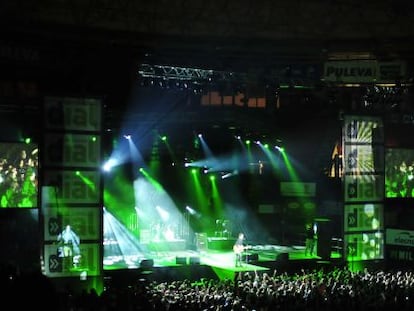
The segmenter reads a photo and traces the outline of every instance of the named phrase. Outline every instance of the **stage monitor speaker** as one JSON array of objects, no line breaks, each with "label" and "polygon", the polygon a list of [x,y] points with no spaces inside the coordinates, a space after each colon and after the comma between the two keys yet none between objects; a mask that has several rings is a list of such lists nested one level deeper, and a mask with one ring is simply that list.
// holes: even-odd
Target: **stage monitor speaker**
[{"label": "stage monitor speaker", "polygon": [[145,269],[149,269],[153,268],[154,264],[154,260],[152,259],[145,259],[141,260],[140,264],[140,268]]},{"label": "stage monitor speaker", "polygon": [[187,263],[187,258],[185,257],[176,257],[176,264],[182,265],[186,265]]},{"label": "stage monitor speaker", "polygon": [[289,253],[280,253],[276,255],[276,259],[277,261],[281,261],[285,262],[289,260]]},{"label": "stage monitor speaker", "polygon": [[199,264],[200,264],[200,258],[198,257],[190,257],[189,260],[189,264],[194,264],[192,265]]}]

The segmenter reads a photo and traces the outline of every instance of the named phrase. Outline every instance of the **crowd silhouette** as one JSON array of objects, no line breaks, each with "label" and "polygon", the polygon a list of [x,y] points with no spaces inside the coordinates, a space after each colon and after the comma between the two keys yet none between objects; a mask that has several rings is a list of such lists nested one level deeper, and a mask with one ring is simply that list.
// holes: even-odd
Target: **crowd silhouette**
[{"label": "crowd silhouette", "polygon": [[12,298],[11,305],[18,309],[29,302],[30,306],[45,310],[69,311],[156,310],[172,311],[177,310],[227,310],[231,311],[248,310],[264,311],[277,310],[331,310],[378,311],[392,309],[406,311],[414,309],[414,275],[412,270],[384,271],[365,271],[354,272],[342,267],[328,270],[317,269],[292,273],[282,272],[242,272],[236,273],[234,279],[213,279],[201,278],[197,280],[188,279],[163,281],[143,278],[121,285],[107,284],[101,294],[94,289],[76,292],[71,289],[57,290],[41,272],[28,275],[4,278],[5,298]]}]

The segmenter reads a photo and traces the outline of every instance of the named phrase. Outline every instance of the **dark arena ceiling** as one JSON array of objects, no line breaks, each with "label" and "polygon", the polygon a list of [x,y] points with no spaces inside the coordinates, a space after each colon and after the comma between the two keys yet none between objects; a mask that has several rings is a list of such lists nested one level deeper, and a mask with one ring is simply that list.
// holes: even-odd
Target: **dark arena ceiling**
[{"label": "dark arena ceiling", "polygon": [[111,1],[67,1],[3,1],[0,5],[2,32],[16,32],[48,41],[59,40],[74,41],[80,44],[109,44],[131,48],[158,62],[177,63],[194,63],[210,67],[225,67],[266,66],[283,61],[306,61],[325,60],[330,57],[354,57],[374,57],[380,59],[412,59],[414,31],[414,12],[411,8],[411,2],[403,0],[389,1],[336,1],[296,0],[288,1],[254,0],[186,0],[176,1],[158,0],[136,1],[129,0]]},{"label": "dark arena ceiling", "polygon": [[[138,69],[141,64],[153,64],[208,69],[217,71],[243,73],[254,76],[268,72],[274,68],[315,64],[321,65],[328,60],[352,60],[405,61],[411,64],[414,53],[414,12],[409,1],[327,1],[305,0],[278,1],[268,0],[184,0],[178,1],[156,0],[137,1],[129,0],[109,1],[89,0],[31,1],[16,0],[0,2],[0,65],[5,68],[0,74],[1,80],[25,81],[38,80],[37,95],[58,94],[95,95],[104,97],[107,110],[108,127],[119,127],[129,102],[131,90],[136,82]],[[329,149],[339,133],[326,130],[328,123],[340,115],[342,107],[365,96],[364,91],[358,90],[352,94],[322,88],[316,78],[311,91],[305,90],[285,94],[281,102],[298,117],[298,111],[303,112],[300,119],[279,117],[277,124],[300,136],[302,128],[319,127],[329,138]],[[264,131],[265,123],[271,132],[277,123],[266,114],[266,120],[253,114],[235,115],[221,110],[221,123],[233,127],[234,119]],[[192,122],[205,122],[215,128],[217,113],[183,116],[179,109],[172,111],[164,107],[163,118],[175,116],[181,125]],[[135,122],[138,115],[148,123],[152,122],[144,103],[140,112],[129,112],[129,122]],[[9,101],[13,104],[22,96],[15,96]],[[3,96],[1,109],[8,109]],[[13,94],[20,95],[16,85]],[[301,103],[299,110],[293,103]]]}]

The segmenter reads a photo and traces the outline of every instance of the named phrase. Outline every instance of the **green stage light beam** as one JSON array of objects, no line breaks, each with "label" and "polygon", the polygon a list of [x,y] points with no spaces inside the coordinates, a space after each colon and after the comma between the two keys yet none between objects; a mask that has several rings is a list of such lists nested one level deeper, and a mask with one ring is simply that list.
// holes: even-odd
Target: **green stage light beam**
[{"label": "green stage light beam", "polygon": [[80,178],[88,187],[88,188],[94,192],[95,192],[98,185],[95,184],[92,180],[88,178],[83,174],[79,171],[77,171],[75,172],[76,176],[80,177]]},{"label": "green stage light beam", "polygon": [[144,168],[140,168],[139,171],[154,187],[156,189],[163,192],[165,191],[163,186],[155,179],[151,176],[150,175]]},{"label": "green stage light beam", "polygon": [[209,214],[208,213],[208,207],[205,202],[208,202],[207,197],[202,187],[200,178],[201,178],[199,171],[196,169],[192,169],[191,172],[193,183],[195,198],[199,209],[203,215]]},{"label": "green stage light beam", "polygon": [[177,159],[175,154],[171,147],[167,136],[163,135],[165,136],[160,136],[161,141],[162,141],[167,149],[168,153],[169,154],[171,159],[173,163],[177,163]]},{"label": "green stage light beam", "polygon": [[222,218],[223,210],[223,201],[220,194],[217,184],[217,179],[215,175],[210,175],[209,177],[211,184],[211,193],[213,205],[213,211],[216,218]]},{"label": "green stage light beam", "polygon": [[281,153],[284,163],[285,164],[288,171],[288,173],[292,181],[296,182],[300,182],[300,178],[299,178],[297,173],[292,164],[286,152],[283,150]]}]

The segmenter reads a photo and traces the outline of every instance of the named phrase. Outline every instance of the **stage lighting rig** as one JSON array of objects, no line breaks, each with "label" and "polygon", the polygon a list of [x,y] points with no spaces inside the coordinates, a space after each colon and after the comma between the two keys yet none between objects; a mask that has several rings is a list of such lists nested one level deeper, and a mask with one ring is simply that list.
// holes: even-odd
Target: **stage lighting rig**
[{"label": "stage lighting rig", "polygon": [[231,71],[220,71],[208,69],[204,69],[185,67],[162,65],[141,64],[138,68],[138,78],[151,81],[150,85],[155,85],[155,81],[163,81],[162,85],[168,85],[175,82],[181,85],[184,83],[188,82],[188,87],[184,88],[194,88],[194,85],[203,85],[227,82],[235,83],[237,85],[247,80],[247,75],[244,73],[238,73]]},{"label": "stage lighting rig", "polygon": [[142,64],[139,66],[138,73],[139,77],[148,78],[159,78],[175,80],[200,81],[206,82],[212,79],[214,74],[214,70],[199,69],[195,68],[181,67],[174,66],[158,65]]}]

